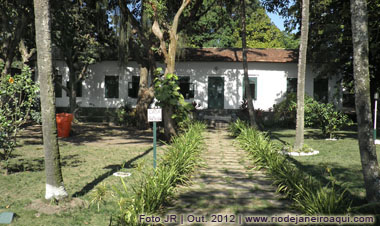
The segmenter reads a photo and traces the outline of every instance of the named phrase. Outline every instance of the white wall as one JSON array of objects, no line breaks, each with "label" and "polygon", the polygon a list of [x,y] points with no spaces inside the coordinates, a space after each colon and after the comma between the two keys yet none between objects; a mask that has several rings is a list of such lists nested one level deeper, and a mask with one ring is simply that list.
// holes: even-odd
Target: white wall
[{"label": "white wall", "polygon": [[[90,66],[88,76],[83,82],[82,97],[76,98],[80,107],[102,107],[113,108],[122,106],[127,103],[134,107],[137,99],[128,97],[128,82],[132,82],[132,76],[139,76],[139,70],[136,62],[129,62],[127,67],[120,67],[117,61],[104,61]],[[190,82],[194,84],[194,98],[188,100],[189,102],[196,101],[201,104],[201,109],[207,109],[208,91],[208,77],[213,76],[219,76],[224,78],[224,109],[239,109],[242,100],[243,70],[241,62],[176,62],[176,74],[179,76],[190,76]],[[287,84],[287,78],[297,78],[297,63],[254,63],[249,63],[249,76],[257,77],[257,99],[253,101],[255,108],[266,110],[270,109],[273,105],[281,101],[286,92]],[[106,75],[119,75],[119,98],[105,98],[105,94],[104,79]],[[315,76],[310,68],[307,68],[306,87],[306,93],[311,96],[313,95],[313,83]],[[63,62],[56,62],[55,65],[63,76],[63,85],[68,81],[68,69]],[[57,98],[56,102],[58,107],[68,106],[69,100],[64,90],[62,92],[62,98]],[[334,78],[329,80],[329,91],[332,99],[335,84],[337,80]]]},{"label": "white wall", "polygon": [[[128,98],[128,82],[132,82],[132,76],[138,76],[139,72],[138,65],[134,62],[130,62],[127,67],[120,67],[118,61],[103,61],[89,66],[88,70],[88,77],[81,83],[83,84],[82,91],[82,97],[77,97],[77,102],[80,107],[92,107],[113,108],[120,107],[127,103],[133,106],[136,104],[136,98]],[[119,98],[105,98],[105,84],[104,80],[106,75],[119,76]],[[63,84],[65,84],[69,79],[68,69],[63,62],[55,63],[63,77]],[[63,89],[62,94],[62,98],[56,98],[56,104],[60,107],[64,107],[69,105],[69,97],[66,96],[66,93]]]},{"label": "white wall", "polygon": [[[224,109],[239,109],[243,95],[243,72],[242,63],[238,62],[177,62],[176,67],[178,76],[190,76],[190,81],[195,84],[195,96],[194,100],[201,104],[202,110],[207,108],[208,77],[213,76],[219,76],[224,78],[224,90],[225,94],[224,99]],[[286,92],[288,77],[295,78],[297,77],[297,63],[248,63],[249,70],[248,72],[250,77],[257,77],[257,99],[253,101],[255,106],[253,107],[267,110],[277,103],[281,101]],[[306,91],[309,95],[313,96],[313,82],[314,76],[311,70],[308,68],[307,72],[306,87]]]}]

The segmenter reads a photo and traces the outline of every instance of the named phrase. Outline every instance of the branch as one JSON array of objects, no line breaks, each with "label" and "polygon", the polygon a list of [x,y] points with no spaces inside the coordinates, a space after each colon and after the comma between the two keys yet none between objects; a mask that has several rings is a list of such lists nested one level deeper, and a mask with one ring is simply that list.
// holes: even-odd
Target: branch
[{"label": "branch", "polygon": [[19,45],[19,51],[20,51],[23,63],[27,63],[29,60],[33,55],[36,51],[36,49],[34,48],[31,49],[29,53],[27,46],[26,48],[25,43],[25,42],[23,38],[21,38]]},{"label": "branch", "polygon": [[88,66],[89,64],[86,63],[82,68],[82,69],[79,75],[77,80],[74,82],[77,83],[83,80],[84,78],[85,73],[87,72]]},{"label": "branch", "polygon": [[175,32],[174,33],[176,36],[178,25],[179,19],[183,11],[191,1],[192,0],[183,0],[182,3],[181,7],[180,7],[175,16],[173,20],[173,23],[171,28],[171,32]]},{"label": "branch", "polygon": [[152,27],[152,31],[159,40],[160,42],[160,47],[163,54],[165,58],[166,59],[167,59],[168,53],[166,48],[166,44],[164,39],[163,34],[161,30],[156,17],[155,19]]},{"label": "branch", "polygon": [[143,43],[147,43],[148,41],[148,40],[143,33],[139,23],[127,7],[123,4],[122,0],[119,0],[119,3],[122,14],[126,16],[130,19],[132,27],[136,30],[135,31],[139,36],[143,42]]}]

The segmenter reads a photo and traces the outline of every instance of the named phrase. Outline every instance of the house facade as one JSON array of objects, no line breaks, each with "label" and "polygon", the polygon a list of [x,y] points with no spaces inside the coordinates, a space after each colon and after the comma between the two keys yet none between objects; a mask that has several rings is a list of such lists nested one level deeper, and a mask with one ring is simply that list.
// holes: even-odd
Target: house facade
[{"label": "house facade", "polygon": [[[236,110],[240,109],[244,95],[243,69],[241,49],[202,48],[204,49],[186,49],[179,59],[176,64],[176,73],[179,77],[180,90],[188,102],[197,102],[199,109],[227,109]],[[297,91],[297,51],[278,49],[248,49],[248,68],[249,80],[255,108],[268,111],[276,104],[282,101],[286,93]],[[110,109],[122,107],[127,104],[133,107],[136,104],[139,80],[139,68],[137,62],[131,61],[125,66],[120,66],[118,61],[102,61],[90,66],[87,77],[78,88],[77,104],[82,108],[103,108]],[[338,76],[327,78],[318,78],[310,63],[307,67],[305,91],[308,95],[325,102],[335,102],[336,106],[341,106],[341,90]],[[63,61],[56,61],[55,66],[58,76],[58,81],[67,84],[69,77],[69,70]],[[68,107],[69,99],[64,90],[56,86],[56,107]]]}]

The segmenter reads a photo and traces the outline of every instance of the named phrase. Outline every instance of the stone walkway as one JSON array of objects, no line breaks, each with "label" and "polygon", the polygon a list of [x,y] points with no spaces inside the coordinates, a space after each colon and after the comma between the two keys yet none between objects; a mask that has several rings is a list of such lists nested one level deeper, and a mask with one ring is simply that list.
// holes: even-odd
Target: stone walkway
[{"label": "stone walkway", "polygon": [[203,152],[204,166],[197,170],[190,185],[179,188],[178,195],[175,200],[173,206],[167,207],[168,211],[164,217],[173,217],[172,224],[167,223],[164,225],[203,225],[207,226],[226,225],[249,225],[245,220],[245,216],[270,216],[281,215],[292,212],[289,206],[289,201],[282,199],[279,195],[275,193],[275,188],[270,184],[272,183],[262,172],[253,170],[246,152],[238,148],[233,145],[234,139],[230,137],[225,129],[209,129],[205,135],[207,149]]}]

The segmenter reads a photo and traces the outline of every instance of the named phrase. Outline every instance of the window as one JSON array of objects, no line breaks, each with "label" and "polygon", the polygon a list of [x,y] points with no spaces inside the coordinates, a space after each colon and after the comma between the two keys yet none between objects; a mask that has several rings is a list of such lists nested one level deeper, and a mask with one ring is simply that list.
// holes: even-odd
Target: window
[{"label": "window", "polygon": [[321,78],[318,78],[314,79],[314,93],[313,95],[315,100],[323,103],[327,103],[328,101],[328,79]]},{"label": "window", "polygon": [[61,98],[62,96],[62,75],[56,73],[55,76],[54,84],[55,96],[57,98]]},{"label": "window", "polygon": [[[82,82],[78,82],[76,88],[76,97],[82,97]],[[66,84],[67,89],[69,89],[70,83],[71,82],[67,81]],[[68,92],[67,94],[66,92],[66,96],[69,96]]]},{"label": "window", "polygon": [[105,76],[105,98],[119,98],[119,76]]},{"label": "window", "polygon": [[[251,92],[252,99],[255,100],[257,99],[257,77],[249,77],[249,84]],[[243,79],[243,98],[245,99],[247,98],[245,89],[244,78]]]},{"label": "window", "polygon": [[297,78],[287,78],[287,93],[297,93]]},{"label": "window", "polygon": [[180,89],[179,91],[184,97],[186,99],[194,98],[194,84],[192,83],[190,83],[190,77],[188,76],[180,76],[178,79],[178,81]]},{"label": "window", "polygon": [[137,98],[138,96],[139,87],[140,77],[138,76],[132,76],[132,82],[128,82],[128,96],[132,98]]}]

